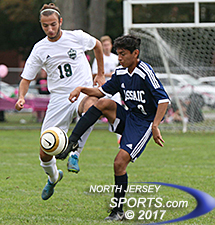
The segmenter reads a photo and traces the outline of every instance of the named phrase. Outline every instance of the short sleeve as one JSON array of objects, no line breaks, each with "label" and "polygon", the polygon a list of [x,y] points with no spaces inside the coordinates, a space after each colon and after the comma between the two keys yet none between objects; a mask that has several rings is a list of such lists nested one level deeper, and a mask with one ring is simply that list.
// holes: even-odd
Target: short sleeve
[{"label": "short sleeve", "polygon": [[95,38],[87,33],[82,31],[81,30],[82,34],[82,38],[83,42],[81,43],[83,43],[84,51],[92,50],[95,46],[96,44],[96,38]]},{"label": "short sleeve", "polygon": [[115,73],[114,73],[111,78],[111,79],[107,81],[104,85],[102,85],[100,90],[103,92],[101,93],[103,93],[109,97],[110,97],[111,94],[112,96],[118,92],[119,92],[119,82]]},{"label": "short sleeve", "polygon": [[147,86],[154,97],[155,101],[156,99],[157,104],[166,102],[170,102],[169,97],[160,81],[156,76],[152,70],[151,72],[147,77],[146,75],[146,79],[145,79],[148,84]]},{"label": "short sleeve", "polygon": [[42,63],[40,59],[37,55],[36,53],[35,46],[34,47],[29,56],[25,64],[23,71],[21,75],[21,77],[28,80],[32,80],[35,79],[35,78],[37,74],[40,70],[42,67]]}]

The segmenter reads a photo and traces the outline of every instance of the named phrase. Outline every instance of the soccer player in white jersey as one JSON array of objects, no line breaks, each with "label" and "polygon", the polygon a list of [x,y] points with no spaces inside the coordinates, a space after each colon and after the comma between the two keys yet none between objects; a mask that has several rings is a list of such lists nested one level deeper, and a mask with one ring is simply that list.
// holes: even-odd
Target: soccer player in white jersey
[{"label": "soccer player in white jersey", "polygon": [[[77,113],[81,114],[91,106],[96,99],[90,98],[83,94],[79,100],[73,105],[68,99],[70,92],[78,86],[93,87],[92,73],[89,63],[85,55],[85,51],[93,49],[98,65],[98,73],[94,80],[94,84],[102,85],[105,81],[103,66],[103,53],[100,41],[88,34],[80,30],[71,31],[63,30],[61,29],[62,21],[59,8],[53,3],[49,4],[44,4],[40,11],[40,21],[43,31],[47,36],[35,44],[27,60],[22,74],[21,75],[22,79],[19,86],[19,97],[15,106],[18,111],[24,108],[25,100],[25,96],[28,90],[30,82],[35,79],[37,73],[42,67],[47,73],[47,86],[50,93],[50,99],[45,117],[41,129],[41,133],[47,128],[55,126],[60,128],[67,132],[70,124],[73,118]],[[57,169],[56,162],[56,158],[46,154],[40,148],[40,157],[41,165],[48,177],[48,181],[42,192],[42,199],[45,200],[49,199],[53,194],[55,185],[63,178],[63,172]],[[79,143],[80,149],[83,147],[92,128],[83,135]]]},{"label": "soccer player in white jersey", "polygon": [[[128,179],[126,169],[129,163],[134,161],[141,155],[152,135],[157,144],[162,147],[164,140],[163,140],[158,126],[163,118],[167,109],[169,102],[169,98],[162,85],[150,65],[139,60],[140,39],[130,35],[125,35],[114,40],[114,46],[118,54],[118,58],[121,66],[116,69],[110,80],[99,88],[78,87],[71,93],[69,98],[71,102],[77,101],[81,93],[100,98],[84,115],[78,122],[69,139],[76,145],[83,132],[89,127],[96,122],[98,118],[102,115],[107,117],[113,131],[122,135],[120,143],[120,149],[115,159],[114,164],[115,185],[116,189],[114,194],[116,207],[113,208],[111,214],[104,219],[109,220],[122,220],[124,217],[123,206],[119,200],[125,197],[125,190],[127,189]],[[118,92],[120,92],[122,98],[128,110],[123,107],[111,99],[101,98],[105,95],[111,96]],[[61,154],[60,158],[65,159],[68,153],[67,151]]]}]

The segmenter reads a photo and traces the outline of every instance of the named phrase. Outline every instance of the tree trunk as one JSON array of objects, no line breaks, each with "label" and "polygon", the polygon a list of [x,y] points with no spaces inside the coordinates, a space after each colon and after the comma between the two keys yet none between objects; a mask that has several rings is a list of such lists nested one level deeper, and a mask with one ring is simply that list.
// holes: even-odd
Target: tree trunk
[{"label": "tree trunk", "polygon": [[90,0],[89,3],[89,7],[88,4],[88,0],[57,0],[56,5],[60,8],[62,17],[64,19],[62,27],[64,29],[70,29],[72,30],[77,29],[81,29],[85,31],[98,38],[100,38],[105,32],[106,16],[106,5],[108,0]]},{"label": "tree trunk", "polygon": [[90,20],[89,29],[89,33],[97,38],[100,38],[105,33],[106,15],[106,8],[107,0],[92,0],[90,1],[89,14],[89,22]]},{"label": "tree trunk", "polygon": [[62,17],[63,17],[63,23],[62,28],[65,29],[73,30],[76,29],[81,29],[87,31],[88,24],[87,7],[87,0],[62,0],[57,0],[56,3],[56,5],[60,8]]}]

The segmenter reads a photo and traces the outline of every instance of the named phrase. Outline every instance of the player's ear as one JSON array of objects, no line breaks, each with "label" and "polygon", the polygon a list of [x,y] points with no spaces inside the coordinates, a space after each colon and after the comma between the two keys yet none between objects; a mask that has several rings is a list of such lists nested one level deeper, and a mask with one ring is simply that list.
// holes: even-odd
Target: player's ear
[{"label": "player's ear", "polygon": [[60,19],[60,26],[62,26],[63,20],[62,16]]},{"label": "player's ear", "polygon": [[135,49],[134,52],[133,52],[135,57],[138,58],[139,54],[139,50],[137,49]]}]

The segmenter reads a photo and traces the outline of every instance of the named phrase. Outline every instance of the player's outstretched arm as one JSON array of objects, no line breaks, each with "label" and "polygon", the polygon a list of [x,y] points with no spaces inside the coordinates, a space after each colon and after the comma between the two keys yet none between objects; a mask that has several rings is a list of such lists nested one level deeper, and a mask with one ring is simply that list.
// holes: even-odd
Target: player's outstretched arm
[{"label": "player's outstretched arm", "polygon": [[19,97],[15,105],[15,108],[19,111],[23,109],[24,108],[25,100],[25,98],[24,100],[26,94],[27,94],[29,87],[31,81],[29,80],[27,80],[23,78],[20,83],[19,88]]},{"label": "player's outstretched arm", "polygon": [[98,72],[95,77],[94,80],[94,85],[99,84],[97,85],[102,86],[105,82],[104,70],[103,55],[103,51],[101,42],[98,40],[96,40],[96,44],[93,50],[94,50],[94,54],[97,61],[98,71]]},{"label": "player's outstretched arm", "polygon": [[169,103],[167,102],[163,103],[158,104],[157,112],[156,113],[152,126],[152,130],[153,138],[155,142],[156,143],[160,146],[163,147],[164,140],[162,138],[160,131],[158,127],[165,114]]},{"label": "player's outstretched arm", "polygon": [[76,101],[78,98],[81,92],[89,96],[99,97],[98,98],[105,96],[104,95],[98,88],[92,88],[82,87],[78,87],[70,93],[69,99],[72,103]]}]

